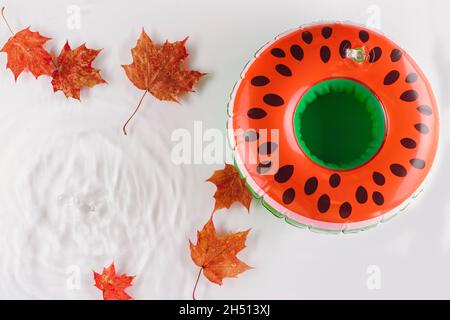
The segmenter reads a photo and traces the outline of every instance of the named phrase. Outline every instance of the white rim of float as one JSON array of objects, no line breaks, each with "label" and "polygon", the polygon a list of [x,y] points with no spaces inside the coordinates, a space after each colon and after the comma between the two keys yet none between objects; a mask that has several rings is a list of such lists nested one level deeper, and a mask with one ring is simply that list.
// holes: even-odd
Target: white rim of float
[{"label": "white rim of float", "polygon": [[[276,201],[258,186],[247,170],[240,156],[236,150],[236,144],[233,125],[233,110],[236,94],[240,85],[248,70],[261,53],[275,42],[280,39],[292,33],[310,26],[331,23],[335,24],[340,23],[369,28],[365,25],[347,21],[329,21],[325,20],[302,25],[281,33],[265,44],[256,51],[253,57],[245,65],[241,73],[238,81],[234,84],[230,98],[227,107],[227,136],[229,144],[233,154],[234,165],[245,182],[246,186],[256,199],[261,199],[263,205],[270,213],[279,218],[283,218],[289,224],[302,229],[308,229],[313,232],[330,234],[351,233],[355,233],[374,228],[379,224],[389,221],[407,208],[410,204],[423,190],[433,171],[434,166],[438,157],[439,149],[439,140],[434,163],[424,180],[416,190],[403,202],[389,211],[375,218],[356,222],[344,223],[333,223],[311,219],[290,210]],[[385,36],[381,31],[368,28],[373,32]],[[438,129],[440,132],[440,127],[438,124]]]}]

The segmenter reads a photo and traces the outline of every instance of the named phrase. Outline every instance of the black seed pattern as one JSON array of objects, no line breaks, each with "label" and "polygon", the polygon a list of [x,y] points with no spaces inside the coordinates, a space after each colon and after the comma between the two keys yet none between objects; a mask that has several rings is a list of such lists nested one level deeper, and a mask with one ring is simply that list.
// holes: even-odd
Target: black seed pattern
[{"label": "black seed pattern", "polygon": [[384,81],[384,85],[390,85],[396,82],[400,76],[400,73],[396,70],[392,70],[385,76]]},{"label": "black seed pattern", "polygon": [[390,167],[391,172],[396,176],[400,177],[404,177],[407,175],[407,171],[405,167],[399,164],[395,163],[393,164],[391,164]]},{"label": "black seed pattern", "polygon": [[417,107],[417,110],[421,113],[425,115],[431,115],[432,113],[432,109],[427,105],[419,105],[421,106]]},{"label": "black seed pattern", "polygon": [[264,110],[260,108],[255,107],[248,110],[247,115],[249,118],[254,119],[261,119],[267,116],[267,112]]},{"label": "black seed pattern", "polygon": [[286,182],[292,177],[294,170],[294,166],[292,165],[286,165],[282,167],[281,167],[274,176],[275,181],[282,183]]},{"label": "black seed pattern", "polygon": [[307,195],[311,195],[317,190],[318,186],[318,181],[316,177],[311,177],[305,182],[304,189],[304,193]]},{"label": "black seed pattern", "polygon": [[374,193],[373,191],[372,197],[372,201],[373,199],[374,203],[380,206],[384,204],[384,198],[382,194],[380,192],[376,191]]},{"label": "black seed pattern", "polygon": [[351,42],[348,40],[343,40],[340,45],[339,50],[340,55],[342,58],[346,58],[346,50],[351,48]]},{"label": "black seed pattern", "polygon": [[419,96],[417,92],[418,91],[412,90],[407,90],[401,94],[400,99],[406,102],[412,102],[417,100]]},{"label": "black seed pattern", "polygon": [[356,191],[356,194],[355,194],[357,202],[361,204],[363,204],[367,202],[368,196],[367,190],[362,186],[359,186]]},{"label": "black seed pattern", "polygon": [[302,34],[302,38],[304,42],[308,44],[312,43],[313,39],[313,37],[311,33],[312,32],[306,31],[305,30]]},{"label": "black seed pattern", "polygon": [[253,130],[247,130],[244,134],[244,140],[247,142],[251,142],[255,141],[259,139],[259,133]]},{"label": "black seed pattern", "polygon": [[341,181],[341,179],[339,175],[340,174],[332,174],[329,179],[329,183],[332,188],[334,188],[338,187]]},{"label": "black seed pattern", "polygon": [[419,124],[415,124],[414,126],[416,130],[423,134],[427,134],[429,133],[429,129],[426,125],[422,123],[417,123]]},{"label": "black seed pattern", "polygon": [[418,80],[418,75],[415,73],[413,72],[409,74],[406,77],[405,82],[408,83],[412,83]]},{"label": "black seed pattern", "polygon": [[372,178],[376,185],[383,186],[385,183],[385,178],[383,174],[375,171],[372,175]]},{"label": "black seed pattern", "polygon": [[278,144],[277,144],[273,142],[265,142],[261,144],[258,149],[259,149],[259,154],[264,155],[269,155],[273,152],[278,148]]},{"label": "black seed pattern", "polygon": [[256,170],[258,174],[265,174],[270,171],[271,165],[272,167],[272,162],[270,161],[265,161],[258,164]]},{"label": "black seed pattern", "polygon": [[331,53],[330,49],[326,46],[322,46],[320,50],[320,54],[321,60],[325,63],[326,63],[330,60],[331,54]]},{"label": "black seed pattern", "polygon": [[290,52],[294,59],[301,61],[302,60],[304,56],[304,52],[302,48],[298,45],[295,44],[290,47]]},{"label": "black seed pattern", "polygon": [[284,50],[283,50],[279,48],[272,48],[274,49],[270,49],[272,50],[270,51],[273,56],[280,58],[285,57],[285,53]]},{"label": "black seed pattern", "polygon": [[284,76],[292,76],[292,72],[289,67],[283,64],[277,64],[275,68],[278,73]]},{"label": "black seed pattern", "polygon": [[348,218],[351,214],[352,210],[352,207],[350,203],[349,202],[345,202],[340,206],[339,211],[339,213],[340,217],[344,219]]},{"label": "black seed pattern", "polygon": [[368,41],[369,39],[369,33],[367,31],[363,30],[362,29],[359,33],[359,39],[364,43]]},{"label": "black seed pattern", "polygon": [[267,85],[270,81],[267,77],[263,76],[256,76],[252,78],[251,83],[254,86],[263,86]]},{"label": "black seed pattern", "polygon": [[321,32],[322,36],[326,39],[330,38],[330,37],[332,34],[332,28],[327,26],[323,28],[322,28]]},{"label": "black seed pattern", "polygon": [[425,166],[425,161],[421,159],[415,158],[409,161],[414,168],[419,169],[423,169]]},{"label": "black seed pattern", "polygon": [[288,188],[290,189],[285,190],[282,197],[282,200],[284,204],[288,204],[292,203],[295,198],[295,190],[292,188]]},{"label": "black seed pattern", "polygon": [[319,212],[323,213],[327,212],[330,207],[330,197],[326,194],[322,194],[319,199],[317,204]]},{"label": "black seed pattern", "polygon": [[401,142],[402,146],[408,149],[412,149],[416,148],[417,144],[413,139],[409,138],[402,138],[400,142]]},{"label": "black seed pattern", "polygon": [[374,47],[374,48],[370,50],[369,55],[369,62],[372,63],[373,63],[379,60],[382,54],[382,49],[379,47]]},{"label": "black seed pattern", "polygon": [[390,57],[392,62],[396,62],[400,60],[402,56],[402,51],[401,51],[398,49],[393,49],[391,52]]},{"label": "black seed pattern", "polygon": [[263,100],[266,104],[272,106],[276,107],[280,106],[284,104],[284,101],[282,97],[276,94],[273,94],[272,93],[264,95]]}]

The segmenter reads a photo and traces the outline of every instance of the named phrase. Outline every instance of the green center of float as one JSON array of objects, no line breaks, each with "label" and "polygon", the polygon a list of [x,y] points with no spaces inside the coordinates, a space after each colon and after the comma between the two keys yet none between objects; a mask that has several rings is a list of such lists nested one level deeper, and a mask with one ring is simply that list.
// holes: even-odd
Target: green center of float
[{"label": "green center of float", "polygon": [[294,115],[294,128],[297,140],[306,155],[318,164],[324,167],[337,170],[343,170],[355,168],[367,162],[375,155],[382,145],[385,134],[385,118],[383,109],[379,101],[369,89],[357,82],[346,79],[334,79],[321,82],[312,87],[300,100]]}]

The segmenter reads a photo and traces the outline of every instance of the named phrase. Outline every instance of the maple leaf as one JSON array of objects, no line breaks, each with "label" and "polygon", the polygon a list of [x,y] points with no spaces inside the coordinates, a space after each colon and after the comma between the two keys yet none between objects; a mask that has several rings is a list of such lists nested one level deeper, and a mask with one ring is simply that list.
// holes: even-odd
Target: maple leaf
[{"label": "maple leaf", "polygon": [[95,286],[103,292],[103,296],[104,300],[128,300],[133,299],[124,290],[132,285],[132,281],[135,276],[129,276],[124,274],[117,276],[115,269],[114,262],[108,267],[103,269],[102,274],[97,273],[94,271]]},{"label": "maple leaf", "polygon": [[234,202],[239,202],[247,208],[248,212],[253,196],[246,186],[244,180],[240,176],[235,166],[226,163],[224,169],[216,170],[212,176],[207,181],[214,183],[216,185],[217,189],[214,195],[216,201],[215,204],[214,211],[224,208],[230,208]]},{"label": "maple leaf", "polygon": [[172,101],[177,102],[180,95],[184,93],[193,91],[193,87],[199,80],[205,74],[200,72],[187,69],[185,63],[188,53],[185,44],[188,38],[172,43],[167,41],[162,45],[155,45],[143,29],[135,47],[131,50],[133,61],[130,65],[122,65],[129,80],[138,88],[145,91],[136,109],[123,127],[124,134],[126,135],[126,126],[139,108],[146,93],[150,92],[153,96],[162,101]]},{"label": "maple leaf", "polygon": [[194,288],[193,297],[195,301],[195,290],[202,270],[206,278],[212,282],[222,286],[222,280],[227,277],[236,277],[237,275],[252,268],[237,258],[235,255],[245,248],[245,243],[250,230],[222,235],[217,235],[212,218],[204,225],[202,230],[197,232],[197,244],[195,245],[189,240],[191,257],[194,263],[201,268]]},{"label": "maple leaf", "polygon": [[80,100],[80,92],[82,87],[92,87],[98,84],[107,83],[101,76],[99,70],[92,67],[92,63],[100,52],[101,50],[88,49],[84,44],[73,50],[72,49],[67,41],[56,61],[56,69],[52,75],[52,83],[54,92],[62,90],[67,98],[71,97]]},{"label": "maple leaf", "polygon": [[7,54],[7,67],[13,72],[15,81],[24,70],[28,70],[37,78],[42,75],[51,75],[53,68],[51,55],[45,50],[44,45],[51,38],[43,37],[37,32],[32,32],[29,27],[18,32],[11,37],[9,39],[0,51]]}]

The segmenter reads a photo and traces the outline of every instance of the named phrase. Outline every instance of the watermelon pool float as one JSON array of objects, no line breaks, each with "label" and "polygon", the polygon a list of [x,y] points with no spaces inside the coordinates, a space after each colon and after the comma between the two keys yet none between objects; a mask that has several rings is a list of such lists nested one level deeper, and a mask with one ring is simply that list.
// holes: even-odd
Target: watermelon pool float
[{"label": "watermelon pool float", "polygon": [[234,90],[229,106],[228,133],[237,168],[255,196],[262,199],[263,205],[277,216],[296,226],[329,232],[353,232],[366,229],[390,218],[403,208],[420,189],[433,163],[438,143],[438,110],[432,90],[424,74],[408,54],[385,36],[361,26],[344,23],[330,23],[301,27],[281,35],[258,51],[253,60],[249,62]]}]

